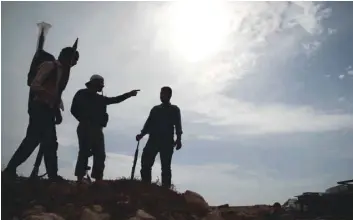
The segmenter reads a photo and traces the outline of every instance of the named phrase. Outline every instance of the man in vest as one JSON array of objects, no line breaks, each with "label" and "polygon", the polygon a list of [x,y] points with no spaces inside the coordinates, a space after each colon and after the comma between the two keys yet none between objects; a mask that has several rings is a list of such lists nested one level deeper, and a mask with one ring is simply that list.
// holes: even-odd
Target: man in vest
[{"label": "man in vest", "polygon": [[78,182],[82,182],[83,178],[85,175],[89,156],[93,156],[92,178],[98,181],[102,180],[105,166],[105,157],[106,159],[105,149],[103,129],[108,123],[107,105],[120,103],[133,96],[136,96],[139,90],[133,90],[119,96],[113,97],[108,97],[98,94],[98,92],[102,92],[104,85],[104,80],[102,76],[98,75],[93,75],[90,79],[90,81],[85,84],[86,88],[78,91],[74,96],[71,108],[71,113],[79,122],[77,129],[77,132],[79,144],[79,151],[75,171],[75,175],[77,178]]},{"label": "man in vest", "polygon": [[[45,62],[41,64],[30,88],[34,98],[29,103],[29,113],[30,117],[26,135],[19,147],[14,154],[4,172],[9,176],[16,177],[16,171],[17,167],[27,160],[40,142],[44,152],[44,160],[49,179],[55,181],[62,180],[62,177],[57,174],[58,168],[55,123],[59,123],[57,120],[61,121],[59,108],[62,104],[61,95],[65,88],[69,80],[70,68],[76,65],[80,54],[72,47],[67,47],[61,50],[58,60]],[[56,119],[59,113],[60,116]]]},{"label": "man in vest", "polygon": [[[143,182],[151,183],[151,171],[157,154],[160,154],[162,173],[162,186],[169,188],[171,187],[171,162],[174,149],[174,145],[178,151],[182,146],[181,140],[182,130],[180,109],[176,105],[172,105],[170,102],[172,95],[172,89],[169,87],[162,87],[160,93],[161,104],[153,107],[145,124],[140,134],[136,135],[136,140],[139,141],[147,134],[149,134],[149,138],[145,147],[143,150],[141,161],[141,177]],[[174,139],[174,128],[177,137],[175,142]]]}]

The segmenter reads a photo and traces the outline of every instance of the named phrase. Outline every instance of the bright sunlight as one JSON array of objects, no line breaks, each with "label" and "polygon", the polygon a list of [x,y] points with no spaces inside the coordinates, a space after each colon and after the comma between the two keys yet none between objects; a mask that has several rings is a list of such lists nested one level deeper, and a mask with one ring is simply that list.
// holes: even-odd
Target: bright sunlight
[{"label": "bright sunlight", "polygon": [[173,4],[170,11],[170,26],[171,42],[174,49],[188,61],[193,62],[201,61],[217,54],[220,50],[224,42],[226,37],[230,31],[230,19],[225,2],[221,1],[178,1]]}]

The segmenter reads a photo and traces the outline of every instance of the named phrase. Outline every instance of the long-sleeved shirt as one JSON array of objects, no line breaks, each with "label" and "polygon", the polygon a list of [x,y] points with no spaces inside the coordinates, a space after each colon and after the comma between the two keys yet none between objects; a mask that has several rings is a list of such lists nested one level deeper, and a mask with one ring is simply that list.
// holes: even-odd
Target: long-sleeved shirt
[{"label": "long-sleeved shirt", "polygon": [[46,62],[43,62],[40,66],[36,75],[32,82],[30,87],[31,91],[30,98],[34,97],[33,100],[37,100],[43,102],[47,104],[51,107],[56,107],[60,104],[63,109],[63,104],[61,100],[61,93],[66,87],[69,76],[69,71],[64,71],[62,66],[59,61],[50,61]]},{"label": "long-sleeved shirt", "polygon": [[150,136],[161,137],[167,137],[165,138],[173,137],[174,133],[174,127],[175,129],[175,134],[180,138],[183,132],[182,130],[181,115],[179,107],[175,105],[169,104],[159,104],[161,105],[154,106],[151,110],[146,122],[141,132],[143,134],[149,134]]},{"label": "long-sleeved shirt", "polygon": [[98,126],[104,127],[108,124],[109,117],[107,113],[107,105],[119,103],[131,97],[130,93],[126,93],[122,95],[114,97],[108,97],[98,94],[87,89],[80,89],[75,95],[72,102],[71,108],[71,112],[74,117],[80,122],[86,121]]}]

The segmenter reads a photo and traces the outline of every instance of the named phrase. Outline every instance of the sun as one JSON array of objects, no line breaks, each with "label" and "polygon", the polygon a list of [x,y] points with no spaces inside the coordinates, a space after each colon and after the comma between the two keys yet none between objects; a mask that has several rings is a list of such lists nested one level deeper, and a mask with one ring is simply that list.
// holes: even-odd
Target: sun
[{"label": "sun", "polygon": [[210,57],[216,54],[220,49],[230,31],[230,18],[227,10],[226,3],[220,0],[212,1],[207,0],[203,1],[196,1],[192,0],[190,1],[180,1],[174,2],[169,13],[170,19],[169,24],[170,38],[173,49],[187,60],[191,62],[196,62]]}]

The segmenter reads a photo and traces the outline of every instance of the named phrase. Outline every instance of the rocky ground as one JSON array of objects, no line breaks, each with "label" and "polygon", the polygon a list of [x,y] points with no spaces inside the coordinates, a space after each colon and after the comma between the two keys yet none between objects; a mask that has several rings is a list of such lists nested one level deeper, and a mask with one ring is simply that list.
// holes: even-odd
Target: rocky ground
[{"label": "rocky ground", "polygon": [[[78,220],[121,220],[155,219],[162,220],[166,219],[183,220],[193,220],[200,219],[215,220],[222,219],[220,214],[217,209],[208,206],[207,202],[199,195],[193,192],[188,191],[181,193],[161,187],[156,184],[145,184],[136,180],[122,180],[107,181],[97,184],[86,184],[78,185],[72,181],[67,181],[60,183],[50,183],[45,180],[35,181],[31,181],[25,178],[20,178],[15,181],[11,180],[2,179],[2,219],[7,220],[21,219],[32,220]],[[224,219],[250,219],[244,211],[239,210],[225,213]]]},{"label": "rocky ground", "polygon": [[[106,181],[99,183],[77,185],[75,181],[67,181],[59,183],[51,183],[45,180],[35,181],[31,181],[26,178],[19,178],[15,181],[2,178],[2,214],[1,219],[8,220],[22,219],[29,220],[142,220],[146,219],[167,220],[254,220],[268,219],[265,217],[271,210],[271,206],[233,207],[226,206],[214,207],[210,207],[202,197],[196,193],[189,191],[181,193],[172,190],[166,189],[156,184],[145,184],[136,180],[123,180]],[[288,215],[284,219],[294,219]]]}]

